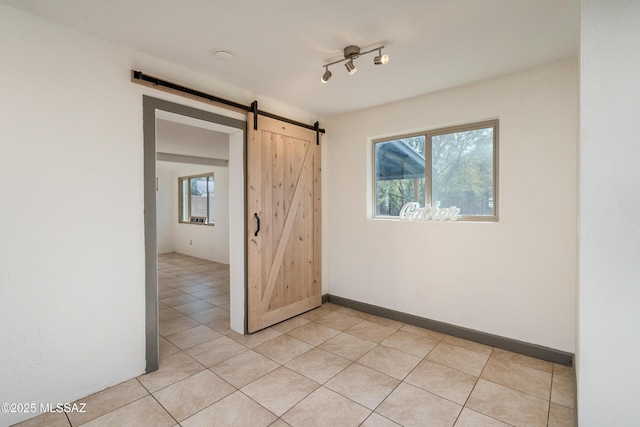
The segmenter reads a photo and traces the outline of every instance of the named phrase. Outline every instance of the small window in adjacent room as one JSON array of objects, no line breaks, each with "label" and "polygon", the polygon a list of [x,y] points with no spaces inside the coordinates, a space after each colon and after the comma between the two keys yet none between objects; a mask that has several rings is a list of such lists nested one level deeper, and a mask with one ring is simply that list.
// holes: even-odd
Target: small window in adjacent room
[{"label": "small window in adjacent room", "polygon": [[184,223],[210,225],[214,225],[214,177],[212,173],[193,176],[178,178],[179,194],[179,222]]},{"label": "small window in adjacent room", "polygon": [[444,219],[455,212],[456,220],[497,221],[497,176],[498,120],[428,131],[412,135],[389,138],[374,141],[374,216],[379,217],[403,217],[403,208],[409,204],[411,212],[420,212],[420,219]]}]

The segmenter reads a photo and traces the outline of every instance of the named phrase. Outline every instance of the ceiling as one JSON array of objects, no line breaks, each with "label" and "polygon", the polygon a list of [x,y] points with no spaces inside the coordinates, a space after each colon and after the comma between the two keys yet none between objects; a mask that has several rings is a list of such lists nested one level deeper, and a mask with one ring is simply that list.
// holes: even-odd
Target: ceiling
[{"label": "ceiling", "polygon": [[[321,118],[362,109],[506,74],[577,56],[579,52],[580,0],[234,0],[0,0],[0,2],[59,24],[180,66],[303,110]],[[343,58],[343,47],[358,44],[363,50],[383,44],[390,60],[388,65],[373,65],[373,53],[354,61],[359,71],[350,77],[341,63],[331,66],[332,78],[326,85],[320,82],[324,64]],[[235,58],[231,61],[219,61],[213,53],[221,48],[231,51]],[[140,70],[153,76],[155,70]]]}]

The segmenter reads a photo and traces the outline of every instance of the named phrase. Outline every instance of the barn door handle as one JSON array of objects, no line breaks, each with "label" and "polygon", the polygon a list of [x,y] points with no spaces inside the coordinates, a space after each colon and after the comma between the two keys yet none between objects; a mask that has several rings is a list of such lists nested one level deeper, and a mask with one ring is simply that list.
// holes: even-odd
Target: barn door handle
[{"label": "barn door handle", "polygon": [[260,232],[260,219],[257,213],[254,213],[254,217],[256,218],[257,222],[257,228],[254,235],[255,236],[257,237],[259,232]]}]

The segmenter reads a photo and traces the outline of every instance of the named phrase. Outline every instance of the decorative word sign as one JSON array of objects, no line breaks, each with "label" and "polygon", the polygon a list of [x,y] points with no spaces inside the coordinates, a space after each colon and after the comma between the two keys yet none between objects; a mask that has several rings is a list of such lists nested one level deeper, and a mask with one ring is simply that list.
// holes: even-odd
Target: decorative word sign
[{"label": "decorative word sign", "polygon": [[447,208],[440,208],[440,201],[436,201],[433,205],[429,204],[423,208],[419,207],[419,203],[415,202],[408,202],[404,204],[399,213],[400,220],[405,220],[412,221],[421,220],[425,221],[429,220],[444,221],[457,221],[459,218],[460,209],[454,206]]}]

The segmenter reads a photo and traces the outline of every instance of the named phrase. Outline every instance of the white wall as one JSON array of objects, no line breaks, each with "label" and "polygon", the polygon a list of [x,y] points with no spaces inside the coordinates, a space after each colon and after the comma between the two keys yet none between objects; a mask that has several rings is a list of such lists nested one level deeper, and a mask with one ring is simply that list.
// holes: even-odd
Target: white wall
[{"label": "white wall", "polygon": [[640,366],[637,361],[640,350],[640,58],[640,3],[636,1],[604,1],[584,0],[583,4],[581,46],[581,112],[579,290],[579,327],[577,359],[579,426],[637,426],[640,422],[640,408],[637,399],[640,394]]},{"label": "white wall", "polygon": [[205,173],[214,172],[214,183],[215,187],[214,198],[214,226],[208,226],[192,224],[178,223],[177,218],[173,225],[174,234],[173,235],[175,252],[222,263],[229,264],[229,195],[228,168],[215,166],[191,165],[173,171],[171,183],[171,190],[174,195],[174,205],[177,209],[178,179],[179,177],[196,175]]},{"label": "white wall", "polygon": [[[578,67],[574,60],[529,71],[325,120],[328,132],[323,149],[327,150],[327,161],[323,169],[327,187],[329,293],[335,295],[431,319],[573,353],[575,336],[577,111]],[[373,220],[367,217],[371,175],[371,139],[386,136],[483,120],[500,118],[499,185],[500,221],[496,223],[401,222],[397,220]]]},{"label": "white wall", "polygon": [[172,184],[174,176],[173,172],[175,165],[171,162],[157,161],[156,165],[157,185],[156,201],[157,237],[158,254],[175,253],[174,228],[178,220],[177,195],[174,193]]},{"label": "white wall", "polygon": [[[67,30],[5,6],[0,6],[0,174],[0,181],[4,183],[0,203],[0,383],[0,402],[26,402],[43,403],[72,401],[143,373],[145,362],[144,291],[144,248],[142,94],[147,94],[216,113],[238,117],[235,113],[130,83],[130,69],[140,69],[192,87],[203,87],[219,96],[248,104],[256,97],[263,108],[304,122],[316,121],[311,115],[200,75]],[[11,425],[34,414],[0,414],[0,425]],[[33,182],[33,191],[18,183]]]}]

